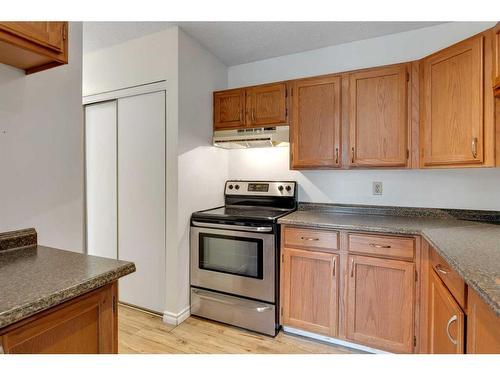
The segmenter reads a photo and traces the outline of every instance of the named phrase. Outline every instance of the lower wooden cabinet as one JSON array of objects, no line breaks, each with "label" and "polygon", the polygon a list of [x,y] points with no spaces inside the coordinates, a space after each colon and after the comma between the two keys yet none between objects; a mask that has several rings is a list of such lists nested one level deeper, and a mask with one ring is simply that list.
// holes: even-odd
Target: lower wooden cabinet
[{"label": "lower wooden cabinet", "polygon": [[468,294],[467,337],[467,346],[466,350],[468,354],[500,354],[500,317],[496,316],[489,306],[470,288]]},{"label": "lower wooden cabinet", "polygon": [[437,275],[434,270],[431,270],[429,284],[429,306],[428,330],[429,344],[429,353],[434,354],[464,354],[464,331],[465,327],[464,318],[464,313],[449,291]]},{"label": "lower wooden cabinet", "polygon": [[282,280],[281,284],[283,309],[282,324],[292,327],[329,336],[337,335],[338,319],[338,254],[285,248],[283,251]]},{"label": "lower wooden cabinet", "polygon": [[413,263],[396,260],[350,255],[348,259],[347,304],[346,308],[347,324],[347,338],[362,344],[388,351],[403,353],[412,353],[414,346],[414,306],[415,302],[414,283],[415,267]]},{"label": "lower wooden cabinet", "polygon": [[117,285],[116,282],[38,314],[0,330],[0,346],[6,354],[84,354],[117,353],[117,313],[116,309]]}]

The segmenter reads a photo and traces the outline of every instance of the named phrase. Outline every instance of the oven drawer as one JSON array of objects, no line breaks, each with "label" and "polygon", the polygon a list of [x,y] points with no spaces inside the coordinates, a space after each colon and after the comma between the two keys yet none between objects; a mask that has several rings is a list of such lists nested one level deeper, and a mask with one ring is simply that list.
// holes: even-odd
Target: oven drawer
[{"label": "oven drawer", "polygon": [[348,237],[349,248],[349,252],[361,254],[365,255],[385,257],[412,261],[414,258],[414,252],[415,242],[414,238],[369,234],[358,234],[350,233]]},{"label": "oven drawer", "polygon": [[338,232],[336,231],[321,230],[305,228],[289,227],[285,227],[284,232],[284,242],[286,247],[303,247],[317,249],[327,251],[338,250]]},{"label": "oven drawer", "polygon": [[196,288],[191,288],[191,314],[247,329],[272,336],[276,336],[276,311],[274,305],[236,297]]}]

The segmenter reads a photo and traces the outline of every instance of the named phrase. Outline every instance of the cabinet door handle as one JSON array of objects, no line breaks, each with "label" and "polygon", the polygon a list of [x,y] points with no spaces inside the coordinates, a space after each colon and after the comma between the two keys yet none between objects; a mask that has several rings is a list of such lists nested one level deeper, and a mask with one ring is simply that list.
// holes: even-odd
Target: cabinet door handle
[{"label": "cabinet door handle", "polygon": [[331,276],[335,277],[336,275],[336,258],[334,258],[333,261],[333,272],[332,270],[333,275]]},{"label": "cabinet door handle", "polygon": [[457,340],[453,339],[449,331],[449,329],[450,325],[458,319],[456,315],[453,315],[449,320],[447,323],[446,329],[446,333],[447,335],[449,340],[455,345],[457,345]]},{"label": "cabinet door handle", "polygon": [[0,335],[0,355],[5,354],[4,349],[2,343],[2,338]]},{"label": "cabinet door handle", "polygon": [[477,158],[477,145],[478,139],[477,137],[473,137],[472,139],[472,143],[471,147],[472,153],[474,159]]},{"label": "cabinet door handle", "polygon": [[335,164],[338,164],[339,162],[339,150],[337,147],[335,150]]},{"label": "cabinet door handle", "polygon": [[354,164],[355,153],[355,149],[353,146],[351,149],[351,164]]},{"label": "cabinet door handle", "polygon": [[350,275],[352,278],[354,275],[354,259],[351,259]]},{"label": "cabinet door handle", "polygon": [[370,247],[379,248],[391,248],[391,245],[383,245],[372,243],[369,244]]},{"label": "cabinet door handle", "polygon": [[449,273],[447,270],[445,270],[441,264],[437,264],[435,267],[435,269],[436,271],[445,275]]},{"label": "cabinet door handle", "polygon": [[302,236],[301,238],[302,240],[311,241],[319,241],[319,238],[307,237]]}]

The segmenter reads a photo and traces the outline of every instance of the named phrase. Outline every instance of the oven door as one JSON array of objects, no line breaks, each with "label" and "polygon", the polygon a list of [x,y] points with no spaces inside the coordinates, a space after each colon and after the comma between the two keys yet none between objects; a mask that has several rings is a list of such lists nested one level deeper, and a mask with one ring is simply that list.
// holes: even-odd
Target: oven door
[{"label": "oven door", "polygon": [[[191,285],[197,287],[204,288],[274,303],[275,299],[275,241],[273,233],[250,232],[238,230],[233,230],[230,225],[220,225],[221,229],[217,228],[218,224],[207,223],[211,228],[191,226]],[[259,228],[259,230],[272,230],[272,226]]]}]

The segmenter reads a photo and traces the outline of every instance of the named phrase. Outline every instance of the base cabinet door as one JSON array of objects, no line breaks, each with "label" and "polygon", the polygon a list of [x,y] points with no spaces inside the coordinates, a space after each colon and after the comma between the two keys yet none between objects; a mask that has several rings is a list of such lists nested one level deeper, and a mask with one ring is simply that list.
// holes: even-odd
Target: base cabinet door
[{"label": "base cabinet door", "polygon": [[335,168],[340,166],[340,99],[341,79],[338,75],[333,77],[303,79],[294,81],[292,88],[292,111],[291,142],[290,146],[291,154],[291,169],[326,168]]},{"label": "base cabinet door", "polygon": [[117,287],[115,282],[62,305],[33,316],[0,331],[0,350],[7,354],[97,354],[104,353],[108,354],[117,353],[117,316],[115,304]]},{"label": "base cabinet door", "polygon": [[338,255],[330,253],[284,248],[282,271],[282,293],[283,315],[282,324],[291,327],[329,336],[337,335],[338,317]]},{"label": "base cabinet door", "polygon": [[350,255],[348,259],[347,292],[347,338],[355,342],[383,350],[401,353],[412,353],[414,346],[414,279],[415,271],[413,263],[402,261]]},{"label": "base cabinet door", "polygon": [[429,353],[434,354],[464,354],[464,314],[457,302],[454,299],[452,295],[433,270],[430,271],[429,291],[429,327],[428,325],[429,333]]},{"label": "base cabinet door", "polygon": [[480,297],[469,287],[468,293],[467,340],[466,350],[468,354],[500,354],[500,319],[486,303],[482,301]]}]

